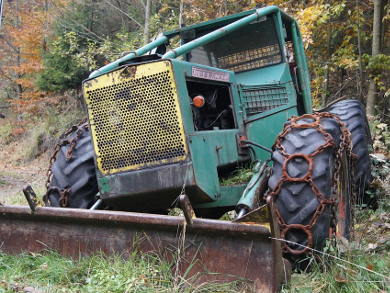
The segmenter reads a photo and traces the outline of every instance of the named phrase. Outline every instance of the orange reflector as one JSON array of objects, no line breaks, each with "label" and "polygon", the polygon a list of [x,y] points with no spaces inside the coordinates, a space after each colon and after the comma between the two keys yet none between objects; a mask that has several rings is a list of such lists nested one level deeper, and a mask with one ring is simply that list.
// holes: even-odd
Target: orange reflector
[{"label": "orange reflector", "polygon": [[193,99],[193,105],[200,108],[201,107],[204,105],[205,101],[204,97],[199,95],[197,97],[196,95]]}]

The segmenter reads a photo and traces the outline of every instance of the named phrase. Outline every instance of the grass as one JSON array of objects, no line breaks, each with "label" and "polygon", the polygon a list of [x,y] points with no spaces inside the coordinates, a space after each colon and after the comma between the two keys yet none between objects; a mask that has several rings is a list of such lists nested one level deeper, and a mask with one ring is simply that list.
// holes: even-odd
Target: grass
[{"label": "grass", "polygon": [[[0,292],[23,292],[28,288],[35,290],[30,292],[223,292],[252,292],[239,281],[225,284],[204,283],[196,286],[172,274],[170,264],[153,255],[146,255],[135,253],[126,261],[119,255],[106,256],[98,253],[92,256],[75,259],[63,257],[52,251],[44,251],[40,253],[24,253],[12,256],[1,251],[1,235],[0,237]],[[364,208],[364,204],[356,207],[354,233],[353,241],[348,244],[340,243],[336,249],[330,248],[320,264],[314,263],[310,272],[293,274],[290,282],[281,288],[281,292],[300,292],[390,292],[390,216],[389,176],[390,162],[373,158],[373,173],[377,178],[368,193],[379,197],[379,207],[376,211]],[[4,194],[0,193],[0,202],[9,205],[27,205],[21,190],[7,189],[23,176],[23,170],[18,173],[6,168],[0,171],[0,187],[8,191]],[[63,122],[62,118],[52,117],[49,122],[42,121],[37,129],[31,130],[30,141],[21,145],[31,148],[27,151],[18,151],[25,154],[23,158],[33,158],[40,152],[39,145],[46,142],[45,133],[56,134],[55,126]],[[239,184],[248,181],[253,174],[249,167],[240,169],[230,178],[226,179],[225,185]],[[383,135],[383,125],[378,124],[381,128],[374,125],[373,133],[376,144],[386,152],[388,132]],[[45,193],[42,178],[37,178],[31,184],[40,198]],[[0,137],[6,143],[12,132],[8,127],[0,132]]]},{"label": "grass", "polygon": [[[25,288],[29,289],[33,288],[37,292],[184,292],[252,292],[247,288],[243,288],[241,282],[222,284],[204,283],[196,286],[172,274],[168,263],[153,255],[144,255],[135,253],[127,260],[122,259],[120,255],[108,256],[99,253],[89,257],[74,259],[63,257],[52,251],[46,251],[34,254],[28,252],[13,256],[1,252],[0,246],[0,292],[24,292]],[[330,249],[321,264],[314,263],[310,272],[298,274],[294,273],[289,283],[282,286],[281,293],[348,292],[390,292],[390,215],[390,204],[387,197],[381,198],[377,211],[361,208],[357,209],[354,241],[346,245],[341,245],[341,249]]]},{"label": "grass", "polygon": [[254,174],[253,169],[249,166],[244,166],[242,167],[238,167],[233,173],[226,177],[222,177],[220,180],[220,185],[222,186],[226,186],[243,184],[247,184],[250,180]]},{"label": "grass", "polygon": [[357,249],[357,250],[337,255],[332,255],[326,258],[321,265],[314,264],[311,272],[303,274],[294,274],[290,283],[283,287],[282,292],[366,292],[387,292],[390,288],[390,278],[388,277],[390,272],[390,264],[389,257],[386,253],[378,254],[374,252],[368,253],[363,249]]},{"label": "grass", "polygon": [[356,222],[354,226],[354,236],[350,243],[340,242],[335,248],[330,247],[326,256],[320,255],[323,261],[320,265],[314,263],[311,272],[300,274],[293,274],[290,283],[283,286],[281,292],[309,292],[313,293],[318,292],[390,292],[390,204],[388,191],[379,189],[379,206],[377,210],[368,209],[360,206],[356,207],[355,212]]},{"label": "grass", "polygon": [[165,265],[159,265],[159,270],[156,270],[155,265],[159,261],[151,256],[133,257],[127,261],[123,261],[120,256],[106,257],[101,254],[86,258],[82,258],[78,260],[63,257],[53,252],[48,251],[41,254],[30,254],[26,253],[15,256],[4,254],[0,254],[0,273],[3,277],[3,287],[0,292],[10,292],[15,287],[21,290],[26,287],[32,287],[43,292],[133,292],[137,290],[144,292],[152,292],[156,289],[160,290],[166,288],[170,281],[170,273],[169,268]]},{"label": "grass", "polygon": [[363,292],[388,292],[390,289],[390,260],[388,251],[373,250],[369,251],[368,245],[361,244],[359,248],[355,248],[342,253],[333,251],[328,255],[322,258],[323,262],[319,265],[314,263],[311,272],[300,274],[293,274],[291,282],[283,287],[282,292]]},{"label": "grass", "polygon": [[283,288],[280,292],[313,292],[348,292],[352,293],[359,292],[386,292],[390,289],[389,284],[390,280],[384,276],[379,276],[369,271],[364,270],[360,267],[366,268],[371,265],[373,270],[380,270],[385,273],[389,272],[388,267],[389,263],[385,259],[375,257],[368,255],[362,251],[347,254],[341,257],[344,259],[347,258],[354,266],[341,260],[330,259],[320,266],[314,265],[312,272],[304,274],[294,274],[290,283]]},{"label": "grass", "polygon": [[36,121],[31,129],[26,133],[26,137],[25,141],[28,146],[24,154],[24,161],[31,161],[39,155],[48,151],[51,152],[58,138],[64,131],[72,126],[77,124],[85,117],[85,113],[79,110],[75,106],[76,110],[68,112],[62,115],[56,115],[55,112],[48,116],[44,119]]},{"label": "grass", "polygon": [[[9,192],[3,193],[0,194],[0,202],[4,205],[6,205],[27,206],[28,204],[24,195],[22,189],[18,190],[13,190]],[[41,183],[37,184],[39,183],[32,184],[32,187],[35,192],[40,200],[46,192],[46,190],[42,183],[41,181]]]},{"label": "grass", "polygon": [[[135,252],[126,261],[119,255],[108,256],[98,253],[92,256],[75,259],[63,257],[52,251],[44,251],[40,253],[24,253],[14,256],[2,253],[0,247],[0,271],[1,281],[0,292],[23,292],[25,287],[34,288],[35,292],[184,292],[252,292],[239,281],[225,284],[203,283],[195,286],[189,281],[176,276],[171,271],[170,264],[155,255],[147,255]],[[281,288],[282,293],[349,292],[390,292],[390,204],[387,198],[382,198],[376,211],[360,208],[356,212],[355,236],[352,242],[346,243],[341,241],[336,247],[329,246],[326,254],[316,253],[322,258],[322,262],[318,264],[314,262],[310,272],[293,274],[290,282]]]},{"label": "grass", "polygon": [[240,283],[236,282],[225,284],[202,284],[195,286],[173,277],[168,262],[163,262],[159,257],[134,253],[126,262],[118,255],[108,257],[102,254],[78,259],[65,258],[52,251],[46,251],[41,254],[25,253],[16,256],[0,253],[0,274],[3,278],[0,292],[24,292],[26,287],[34,288],[35,292],[162,292],[239,292]]},{"label": "grass", "polygon": [[[52,152],[55,144],[60,134],[72,125],[78,123],[85,115],[76,101],[67,102],[63,101],[61,105],[57,104],[47,108],[46,113],[26,118],[19,122],[12,114],[8,115],[6,119],[0,119],[0,203],[7,205],[28,205],[21,190],[29,184],[34,190],[41,199],[46,191],[44,187],[49,160],[49,156]],[[61,115],[58,115],[58,111],[61,111]]]},{"label": "grass", "polygon": [[0,186],[10,185],[10,182],[6,179],[1,178],[2,177],[0,174],[0,182]]},{"label": "grass", "polygon": [[[175,277],[171,272],[169,264],[152,255],[144,255],[135,253],[127,260],[123,260],[120,255],[116,255],[108,257],[101,254],[78,259],[74,259],[63,257],[52,251],[46,251],[36,254],[26,252],[15,256],[2,253],[0,247],[0,292],[22,292],[27,288],[34,288],[35,292],[184,292],[252,292],[247,288],[243,290],[241,282],[222,284],[205,283],[195,286],[185,280]],[[283,285],[280,291],[284,293],[346,292],[390,292],[390,215],[390,204],[387,193],[381,193],[379,208],[375,211],[358,207],[356,213],[355,235],[354,240],[346,246],[340,244],[342,249],[330,249],[321,264],[314,263],[310,272],[298,274],[294,273],[289,283]]]},{"label": "grass", "polygon": [[23,178],[22,178],[25,174],[19,172],[11,171],[0,171],[0,203],[7,205],[19,205],[24,206],[28,204],[22,191],[28,184],[32,186],[37,195],[41,198],[45,194],[46,190],[44,185],[45,181],[43,176],[36,176],[30,177],[27,181]]}]

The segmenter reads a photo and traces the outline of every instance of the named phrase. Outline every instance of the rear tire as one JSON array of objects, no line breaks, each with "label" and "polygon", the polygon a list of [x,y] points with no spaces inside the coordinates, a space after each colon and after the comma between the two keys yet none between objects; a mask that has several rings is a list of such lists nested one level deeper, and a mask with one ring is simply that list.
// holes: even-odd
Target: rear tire
[{"label": "rear tire", "polygon": [[363,198],[365,197],[365,192],[368,188],[372,180],[370,160],[368,146],[372,145],[372,141],[369,127],[364,107],[362,105],[359,101],[353,100],[344,100],[332,105],[329,112],[339,116],[342,123],[344,123],[351,134],[351,140],[353,144],[352,152],[357,156],[354,169],[355,171],[355,190],[358,200],[362,201],[366,201],[368,200]]},{"label": "rear tire", "polygon": [[[307,128],[293,128],[280,142],[289,158],[285,157],[277,148],[271,156],[274,162],[268,184],[270,192],[277,191],[278,184],[283,176],[283,166],[286,165],[286,171],[292,180],[283,182],[279,191],[273,195],[276,208],[285,224],[290,225],[286,230],[282,228],[281,237],[291,243],[283,243],[283,251],[285,255],[293,264],[305,257],[305,253],[310,251],[307,246],[322,251],[331,235],[336,233],[340,236],[349,237],[351,220],[350,213],[350,199],[351,187],[350,176],[348,172],[350,158],[346,158],[346,162],[341,164],[340,171],[340,188],[333,189],[341,191],[337,196],[331,192],[335,170],[334,166],[336,162],[336,151],[330,146],[325,148],[312,158],[312,181],[322,195],[328,200],[337,198],[338,204],[332,206],[327,203],[311,229],[312,239],[310,244],[308,232],[300,228],[309,225],[320,204],[312,185],[307,181],[293,182],[294,178],[308,178],[310,163],[304,156],[312,154],[322,145],[326,142],[324,135],[313,127]],[[340,143],[340,133],[339,123],[336,119],[328,118],[321,118],[321,124],[326,133],[331,135],[337,147]],[[310,118],[298,118],[297,124],[311,124],[314,120]],[[337,223],[338,229],[334,227]]]},{"label": "rear tire", "polygon": [[[66,154],[70,148],[69,144],[62,146],[54,163],[52,164],[51,169],[53,175],[51,181],[50,186],[55,188],[49,188],[46,197],[46,204],[53,207],[60,207],[61,193],[54,187],[57,187],[61,190],[70,189],[70,191],[66,207],[75,208],[90,208],[93,204],[95,200],[95,196],[98,192],[98,187],[94,162],[94,154],[93,147],[87,123],[83,123],[79,128],[83,130],[72,151],[72,158],[68,160]],[[76,131],[73,131],[68,138],[69,141],[76,136]]]}]

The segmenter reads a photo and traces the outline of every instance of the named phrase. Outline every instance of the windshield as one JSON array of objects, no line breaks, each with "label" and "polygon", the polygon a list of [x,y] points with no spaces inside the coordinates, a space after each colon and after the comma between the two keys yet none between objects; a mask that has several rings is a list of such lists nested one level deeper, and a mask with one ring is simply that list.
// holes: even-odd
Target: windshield
[{"label": "windshield", "polygon": [[[260,21],[251,24],[195,49],[188,53],[186,57],[187,61],[233,71],[238,72],[259,68],[280,63],[282,62],[282,55],[274,21],[272,18],[268,17]],[[212,31],[212,30],[196,35],[196,38],[198,38]]]}]

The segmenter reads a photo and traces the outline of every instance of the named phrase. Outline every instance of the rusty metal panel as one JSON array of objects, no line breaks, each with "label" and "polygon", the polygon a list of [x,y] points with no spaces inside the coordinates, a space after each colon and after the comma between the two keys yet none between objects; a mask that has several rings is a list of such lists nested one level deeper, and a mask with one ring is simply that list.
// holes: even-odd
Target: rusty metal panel
[{"label": "rusty metal panel", "polygon": [[195,284],[207,281],[227,282],[242,279],[251,284],[257,292],[274,292],[278,290],[283,279],[289,268],[284,268],[279,244],[270,238],[273,234],[270,230],[263,226],[252,223],[238,223],[194,218],[191,225],[187,225],[185,218],[181,217],[110,211],[91,211],[87,210],[38,207],[33,215],[28,207],[0,207],[0,243],[2,251],[9,253],[19,253],[23,251],[38,251],[49,248],[56,250],[63,255],[77,257],[100,251],[107,254],[118,253],[125,256],[130,255],[133,249],[146,253],[156,253],[174,265],[173,270],[177,268],[180,275],[189,278],[194,277]]}]

